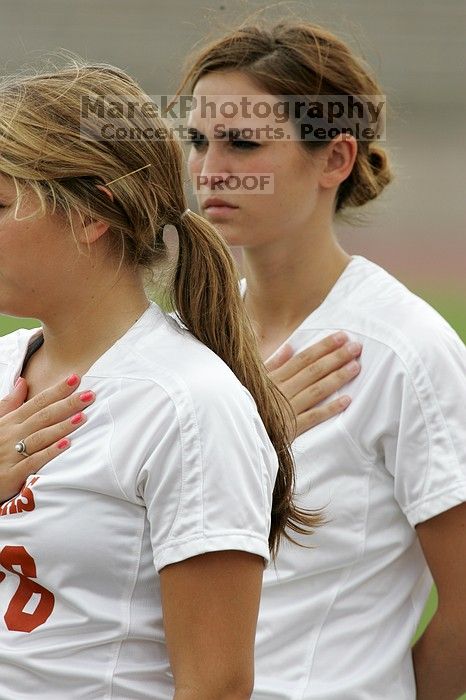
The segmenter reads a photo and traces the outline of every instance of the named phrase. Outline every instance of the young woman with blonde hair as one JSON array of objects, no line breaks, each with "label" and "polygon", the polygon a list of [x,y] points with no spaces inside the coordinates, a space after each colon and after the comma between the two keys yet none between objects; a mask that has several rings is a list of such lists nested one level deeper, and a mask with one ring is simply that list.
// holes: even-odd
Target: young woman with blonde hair
[{"label": "young woman with blonde hair", "polygon": [[[179,92],[192,94],[196,101],[190,116],[191,142],[189,165],[202,214],[219,229],[228,243],[243,248],[243,300],[272,377],[292,402],[298,417],[305,414],[310,402],[305,390],[310,378],[301,358],[283,362],[290,354],[307,352],[312,360],[312,344],[328,334],[343,331],[349,340],[339,351],[341,365],[362,352],[360,367],[356,361],[347,365],[349,407],[311,430],[301,429],[294,443],[300,506],[325,509],[327,523],[315,533],[310,550],[286,542],[274,566],[266,570],[256,640],[256,679],[253,700],[440,700],[453,700],[466,689],[466,610],[463,591],[466,574],[466,351],[460,339],[437,313],[384,270],[360,255],[350,256],[342,248],[333,232],[335,215],[376,198],[393,177],[383,145],[383,125],[380,115],[369,125],[365,111],[355,117],[348,110],[325,112],[331,103],[347,105],[360,101],[378,116],[382,90],[369,70],[340,39],[322,27],[304,22],[284,21],[274,24],[250,24],[231,31],[190,56]],[[411,655],[410,643],[432,584],[431,573],[439,591],[439,609]],[[274,187],[272,193],[244,188],[240,195],[228,182],[266,175]]]},{"label": "young woman with blonde hair", "polygon": [[[2,408],[2,431],[10,430],[11,469],[3,472],[0,487],[0,697],[71,698],[238,700],[250,696],[253,680],[253,645],[264,561],[276,552],[285,524],[298,534],[308,532],[320,519],[292,504],[293,464],[287,443],[287,409],[264,369],[240,297],[232,258],[212,225],[186,208],[182,151],[177,139],[166,137],[166,123],[145,111],[149,98],[129,76],[113,66],[76,64],[69,68],[2,79],[0,93],[0,312],[41,319],[41,329],[17,331],[0,339],[0,389],[13,413]],[[177,226],[180,249],[169,294],[184,329],[147,298],[144,273],[160,266],[168,256],[163,234],[165,224]],[[68,439],[58,440],[78,425],[72,450]],[[66,399],[81,379],[85,390]]]}]

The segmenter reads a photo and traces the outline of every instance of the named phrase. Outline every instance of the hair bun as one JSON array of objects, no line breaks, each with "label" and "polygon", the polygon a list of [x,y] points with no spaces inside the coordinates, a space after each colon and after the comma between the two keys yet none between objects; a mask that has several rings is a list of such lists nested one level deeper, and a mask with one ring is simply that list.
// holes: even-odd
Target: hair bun
[{"label": "hair bun", "polygon": [[369,150],[368,158],[374,172],[374,173],[378,173],[382,169],[383,165],[386,160],[386,155],[383,150],[376,147],[371,146]]},{"label": "hair bun", "polygon": [[393,177],[387,153],[382,147],[370,143],[369,148],[368,159],[380,191],[387,185],[390,183]]},{"label": "hair bun", "polygon": [[356,160],[350,176],[341,184],[337,194],[336,212],[348,207],[359,207],[376,198],[392,180],[393,176],[386,151],[380,146],[370,143],[366,150],[361,149]]}]

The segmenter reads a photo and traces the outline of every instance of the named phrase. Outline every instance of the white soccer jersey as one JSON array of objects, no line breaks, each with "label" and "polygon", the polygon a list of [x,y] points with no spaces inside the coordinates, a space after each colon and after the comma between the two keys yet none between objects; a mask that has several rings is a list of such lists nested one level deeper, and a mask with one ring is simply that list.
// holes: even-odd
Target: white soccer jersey
[{"label": "white soccer jersey", "polygon": [[312,539],[297,537],[314,548],[303,549],[284,541],[275,569],[271,564],[265,573],[256,643],[256,682],[253,700],[415,700],[415,684],[409,647],[432,583],[414,526],[466,500],[466,348],[448,324],[430,307],[379,266],[355,255],[321,306],[304,321],[288,340],[297,353],[332,332],[342,330],[363,345],[360,374],[340,391],[353,397],[348,410],[298,437],[294,443],[299,503],[311,509],[323,507],[328,521]]},{"label": "white soccer jersey", "polygon": [[[158,572],[166,565],[206,552],[235,549],[257,554],[268,560],[271,496],[277,468],[277,459],[251,396],[222,361],[152,304],[135,325],[92,366],[81,385],[96,392],[96,402],[86,410],[88,420],[73,436],[71,448],[28,479],[20,494],[0,507],[0,700],[149,700],[172,700],[173,682],[164,639]],[[0,340],[0,397],[9,392],[19,372],[29,343],[39,331],[19,331]]]}]

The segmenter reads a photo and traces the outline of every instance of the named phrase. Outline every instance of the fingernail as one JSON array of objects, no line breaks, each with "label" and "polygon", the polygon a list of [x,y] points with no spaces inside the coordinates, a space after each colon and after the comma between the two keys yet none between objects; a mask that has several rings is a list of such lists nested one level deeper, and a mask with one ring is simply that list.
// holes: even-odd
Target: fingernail
[{"label": "fingernail", "polygon": [[351,402],[351,398],[348,396],[343,396],[339,401],[340,405],[342,408],[346,408]]},{"label": "fingernail", "polygon": [[347,339],[347,335],[341,331],[333,336],[334,340],[337,344],[341,344],[344,343]]},{"label": "fingernail", "polygon": [[362,346],[360,343],[354,342],[350,342],[347,346],[348,351],[352,354],[356,354],[362,350]]},{"label": "fingernail", "polygon": [[68,439],[64,438],[57,443],[57,448],[59,449],[63,449],[67,448],[70,444],[70,442]]},{"label": "fingernail", "polygon": [[67,385],[71,387],[76,385],[78,383],[79,379],[79,378],[76,374],[72,374],[66,381]]},{"label": "fingernail", "polygon": [[352,360],[347,366],[348,371],[351,373],[355,373],[359,371],[360,369],[360,365],[356,360]]},{"label": "fingernail", "polygon": [[82,421],[84,416],[83,417],[83,413],[77,413],[79,414],[75,414],[71,419],[71,424],[75,425]]},{"label": "fingernail", "polygon": [[19,378],[15,381],[14,386],[16,388],[18,386],[22,379],[22,377],[17,377]]},{"label": "fingernail", "polygon": [[83,392],[80,396],[80,400],[85,403],[89,402],[95,398],[95,396],[94,392],[90,391],[85,391],[87,392]]}]

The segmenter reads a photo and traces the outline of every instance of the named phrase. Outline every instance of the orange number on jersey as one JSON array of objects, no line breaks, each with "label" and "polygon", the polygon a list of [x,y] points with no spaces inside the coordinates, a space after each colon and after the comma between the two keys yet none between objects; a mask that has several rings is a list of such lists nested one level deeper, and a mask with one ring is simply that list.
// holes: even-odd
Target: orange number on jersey
[{"label": "orange number on jersey", "polygon": [[[34,561],[23,546],[5,546],[0,553],[0,565],[19,577],[19,585],[9,604],[4,617],[7,628],[12,631],[31,632],[46,621],[53,611],[55,600],[53,594],[35,581],[31,580],[36,577],[36,566]],[[32,614],[23,610],[34,594],[38,594],[40,598]],[[0,573],[0,582],[5,578],[5,574]],[[20,567],[21,572],[14,569],[15,564]]]}]

